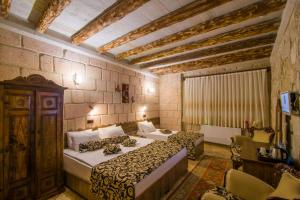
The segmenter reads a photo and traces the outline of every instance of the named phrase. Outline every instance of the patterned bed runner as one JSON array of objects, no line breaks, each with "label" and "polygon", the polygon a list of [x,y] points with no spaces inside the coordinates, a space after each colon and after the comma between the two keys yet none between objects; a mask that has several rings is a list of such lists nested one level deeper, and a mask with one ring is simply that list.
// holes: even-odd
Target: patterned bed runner
[{"label": "patterned bed runner", "polygon": [[186,147],[188,151],[188,158],[191,159],[196,159],[196,147],[195,142],[202,137],[203,137],[203,134],[198,133],[194,132],[187,132],[181,131],[176,134],[169,136],[168,141],[177,143]]},{"label": "patterned bed runner", "polygon": [[92,184],[91,189],[92,193],[96,195],[97,199],[114,199],[118,200],[129,199],[135,199],[135,185],[165,162],[170,158],[176,154],[183,148],[182,145],[161,141],[156,141],[148,145],[122,155],[93,167],[90,180]]}]

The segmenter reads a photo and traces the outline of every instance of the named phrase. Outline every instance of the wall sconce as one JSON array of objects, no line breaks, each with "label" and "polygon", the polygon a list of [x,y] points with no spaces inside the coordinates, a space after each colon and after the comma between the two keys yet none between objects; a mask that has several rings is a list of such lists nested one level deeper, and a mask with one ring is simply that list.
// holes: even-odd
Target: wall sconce
[{"label": "wall sconce", "polygon": [[147,109],[146,105],[145,107],[144,105],[141,109],[142,112],[145,112]]},{"label": "wall sconce", "polygon": [[89,107],[91,110],[94,109],[94,106],[90,105],[89,106]]},{"label": "wall sconce", "polygon": [[147,117],[147,115],[146,114],[142,114],[144,115],[142,116],[145,121]]},{"label": "wall sconce", "polygon": [[115,89],[116,92],[121,92],[121,90],[119,86],[119,85],[118,83]]},{"label": "wall sconce", "polygon": [[156,90],[152,87],[148,87],[147,90],[147,91],[149,94],[153,94],[155,91]]},{"label": "wall sconce", "polygon": [[79,74],[75,73],[73,76],[73,80],[75,85],[78,85],[82,83],[82,78]]},{"label": "wall sconce", "polygon": [[133,95],[131,98],[132,103],[136,102],[135,101],[135,99]]}]

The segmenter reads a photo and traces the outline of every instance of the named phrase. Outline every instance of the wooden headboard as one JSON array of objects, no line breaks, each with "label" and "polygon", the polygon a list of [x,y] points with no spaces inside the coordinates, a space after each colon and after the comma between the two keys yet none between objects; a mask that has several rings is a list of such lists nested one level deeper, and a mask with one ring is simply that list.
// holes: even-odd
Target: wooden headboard
[{"label": "wooden headboard", "polygon": [[[142,120],[137,120],[139,121],[129,122],[121,123],[117,123],[117,126],[121,126],[125,133],[129,135],[136,135],[136,134],[138,130],[137,122],[144,121]],[[160,118],[150,118],[152,119],[147,119],[147,121],[151,121],[156,127],[159,127],[160,122]],[[68,147],[67,140],[67,133],[64,133],[64,147],[66,148]],[[97,126],[92,128],[94,130],[99,128],[103,128],[111,125],[104,125],[102,126]],[[81,131],[91,129],[91,128],[89,128],[85,129],[69,130],[67,131]]]}]

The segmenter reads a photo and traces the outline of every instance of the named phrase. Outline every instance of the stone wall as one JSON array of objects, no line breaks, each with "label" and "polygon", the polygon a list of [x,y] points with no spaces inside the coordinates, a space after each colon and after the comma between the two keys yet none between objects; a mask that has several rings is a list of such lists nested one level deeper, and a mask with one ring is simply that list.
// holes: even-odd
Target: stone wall
[{"label": "stone wall", "polygon": [[[280,92],[287,91],[295,91],[300,93],[300,1],[296,0],[289,0],[286,7],[284,12],[282,21],[273,51],[271,56],[272,76],[271,108],[272,122],[272,126],[275,127],[276,117],[276,102],[279,96]],[[292,115],[291,120],[291,125],[293,134],[291,138],[292,154],[294,158],[300,161],[300,117],[298,116]],[[284,114],[283,117],[284,120]]]},{"label": "stone wall", "polygon": [[181,101],[181,75],[179,74],[171,74],[169,75],[164,75],[160,77],[160,124],[161,128],[164,128],[172,130],[181,130],[181,112],[182,108]]},{"label": "stone wall", "polygon": [[[123,68],[119,66],[108,63],[102,60],[89,57],[55,46],[15,33],[0,29],[0,80],[12,79],[18,76],[27,76],[31,74],[39,74],[59,84],[68,88],[65,92],[64,101],[64,131],[101,125],[138,120],[142,119],[144,112],[148,118],[159,117],[159,79],[155,79],[134,71]],[[125,83],[129,84],[129,97],[134,96],[135,102],[126,104],[121,103],[121,93],[115,91],[117,84],[121,87],[121,83]],[[75,73],[79,74],[83,80],[81,84],[75,85],[73,79]],[[94,124],[87,124],[87,119],[94,119]]]}]

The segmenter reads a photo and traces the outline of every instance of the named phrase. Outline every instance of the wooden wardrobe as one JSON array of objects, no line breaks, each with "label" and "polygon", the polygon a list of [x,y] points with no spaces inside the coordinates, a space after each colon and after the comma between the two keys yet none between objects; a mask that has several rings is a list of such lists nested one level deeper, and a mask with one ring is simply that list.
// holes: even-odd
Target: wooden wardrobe
[{"label": "wooden wardrobe", "polygon": [[53,195],[60,193],[64,190],[62,161],[63,157],[63,98],[64,88],[50,81],[39,75],[31,75],[27,77],[18,77],[12,80],[4,81],[0,82],[0,199],[8,200],[39,199],[46,199]]}]

